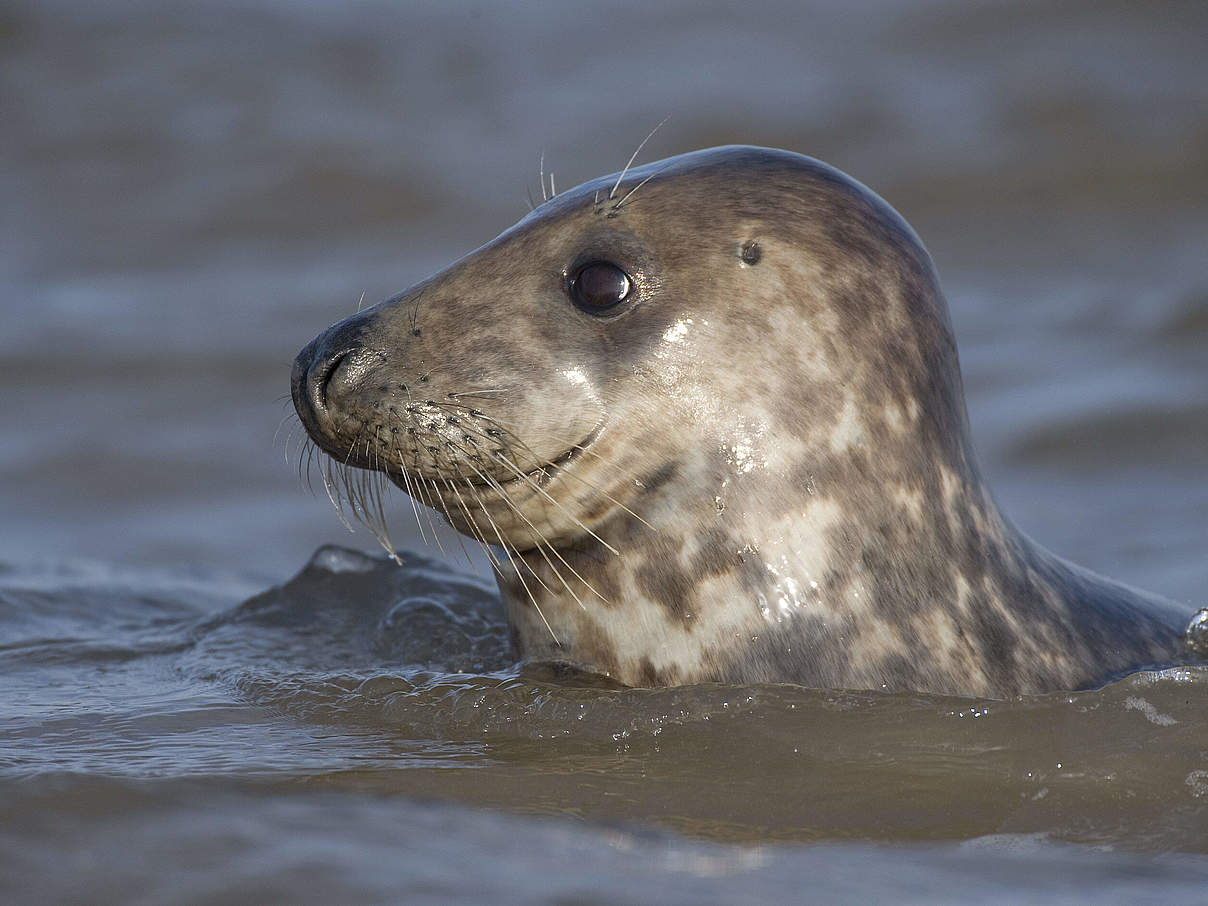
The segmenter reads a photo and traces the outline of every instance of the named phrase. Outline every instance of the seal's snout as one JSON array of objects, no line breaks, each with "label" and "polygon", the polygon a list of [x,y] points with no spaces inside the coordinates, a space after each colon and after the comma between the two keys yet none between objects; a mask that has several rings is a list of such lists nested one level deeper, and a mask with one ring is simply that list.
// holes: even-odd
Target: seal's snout
[{"label": "seal's snout", "polygon": [[295,407],[309,433],[317,440],[330,430],[334,409],[338,409],[341,401],[352,395],[363,382],[374,354],[360,343],[359,331],[352,331],[342,324],[327,330],[301,350],[294,362],[291,374],[291,391]]},{"label": "seal's snout", "polygon": [[342,351],[333,355],[324,350],[321,336],[307,345],[296,357],[291,374],[291,392],[295,408],[312,437],[322,431],[322,422],[328,414],[328,393],[330,380],[337,366],[346,353]]}]

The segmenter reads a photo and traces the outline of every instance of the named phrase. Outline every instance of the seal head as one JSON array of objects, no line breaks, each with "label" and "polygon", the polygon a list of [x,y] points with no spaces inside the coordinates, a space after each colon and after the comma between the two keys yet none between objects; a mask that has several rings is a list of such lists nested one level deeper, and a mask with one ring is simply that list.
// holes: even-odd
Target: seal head
[{"label": "seal head", "polygon": [[339,463],[384,474],[463,533],[491,547],[518,654],[531,660],[567,663],[633,685],[727,682],[794,682],[817,687],[900,689],[992,696],[1089,686],[1132,668],[1176,659],[1186,616],[1171,604],[1082,571],[1043,550],[1004,519],[979,474],[970,442],[957,355],[946,307],[930,257],[903,218],[867,188],[821,162],[785,151],[725,146],[692,153],[592,181],[554,197],[491,242],[406,292],[332,326],[299,353],[293,372],[294,403],[310,437]]}]

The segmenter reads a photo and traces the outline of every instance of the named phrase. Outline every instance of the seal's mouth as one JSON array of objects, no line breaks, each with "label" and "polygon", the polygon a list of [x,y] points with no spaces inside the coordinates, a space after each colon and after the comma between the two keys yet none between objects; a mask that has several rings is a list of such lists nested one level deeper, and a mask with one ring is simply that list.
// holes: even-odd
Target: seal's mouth
[{"label": "seal's mouth", "polygon": [[[511,457],[496,459],[501,464],[506,463],[508,474],[504,475],[493,473],[488,477],[477,471],[459,474],[458,479],[476,487],[487,489],[496,488],[507,491],[518,490],[528,487],[543,492],[563,473],[587,453],[589,448],[603,432],[605,425],[601,422],[579,442],[552,459],[532,468],[526,469]],[[446,479],[451,476],[431,476],[416,472],[394,463],[386,464],[379,461],[371,466],[358,466],[384,472],[394,484],[405,490],[417,479]]]},{"label": "seal's mouth", "polygon": [[[567,469],[576,461],[582,457],[603,431],[605,423],[601,422],[578,443],[548,463],[527,473],[527,477],[536,483],[538,487],[545,489],[559,474]],[[508,480],[507,484],[524,480],[519,475]]]},{"label": "seal's mouth", "polygon": [[[507,489],[518,488],[524,485],[534,486],[543,491],[560,475],[567,470],[588,451],[589,447],[596,441],[603,431],[605,423],[601,422],[580,441],[552,459],[538,466],[523,472],[513,463],[514,472],[509,477],[496,479],[499,486]],[[471,478],[472,483],[480,483]]]}]

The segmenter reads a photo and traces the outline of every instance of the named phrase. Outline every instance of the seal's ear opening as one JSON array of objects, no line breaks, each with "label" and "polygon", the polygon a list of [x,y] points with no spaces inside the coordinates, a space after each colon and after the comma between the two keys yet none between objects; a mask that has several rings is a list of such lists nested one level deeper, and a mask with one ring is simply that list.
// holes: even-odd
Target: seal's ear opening
[{"label": "seal's ear opening", "polygon": [[572,300],[582,310],[589,314],[596,315],[607,312],[624,302],[632,292],[633,282],[627,273],[617,265],[607,261],[592,261],[579,268],[572,278],[568,289]]},{"label": "seal's ear opening", "polygon": [[744,264],[752,266],[758,263],[762,258],[762,250],[757,240],[749,240],[742,245],[740,249],[739,256]]}]

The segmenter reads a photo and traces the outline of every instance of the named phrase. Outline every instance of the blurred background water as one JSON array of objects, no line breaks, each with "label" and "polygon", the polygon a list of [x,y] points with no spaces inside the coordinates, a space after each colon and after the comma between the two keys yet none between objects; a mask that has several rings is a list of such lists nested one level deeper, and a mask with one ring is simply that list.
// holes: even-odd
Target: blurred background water
[{"label": "blurred background water", "polygon": [[[917,228],[939,266],[957,332],[975,441],[998,497],[1020,526],[1061,555],[1191,605],[1205,606],[1208,481],[1208,4],[1015,0],[606,4],[117,0],[0,2],[0,668],[0,865],[21,900],[54,900],[96,890],[114,899],[213,901],[251,890],[288,900],[542,898],[753,900],[808,888],[927,900],[981,880],[982,895],[1008,897],[1021,873],[992,867],[1016,859],[1054,898],[1110,900],[1110,890],[1174,894],[1205,863],[1140,861],[1123,851],[1208,850],[1203,676],[1194,671],[1091,694],[994,708],[971,736],[963,705],[901,698],[838,700],[797,690],[642,695],[549,687],[510,671],[488,593],[436,571],[434,610],[373,565],[353,594],[324,584],[358,567],[337,557],[290,586],[279,623],[242,622],[236,603],[297,572],[323,542],[356,544],[286,460],[288,369],[294,353],[323,326],[407,286],[495,235],[524,213],[541,153],[562,187],[620,168],[643,136],[668,114],[643,160],[733,141],[783,147],[826,159],[879,192]],[[715,736],[723,699],[756,696],[741,731],[810,753],[812,769]],[[414,796],[624,824],[571,824],[413,802]],[[1081,779],[1028,786],[1034,774],[1081,753]],[[396,637],[403,616],[438,639],[418,654]],[[396,542],[418,548],[401,494],[395,498]],[[680,713],[678,743],[648,734]],[[623,734],[633,721],[646,727],[640,745]]]}]

